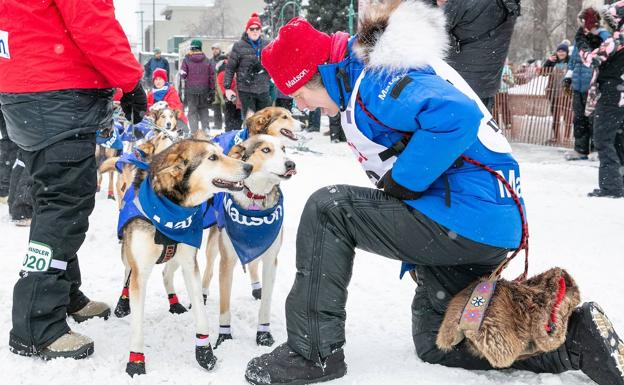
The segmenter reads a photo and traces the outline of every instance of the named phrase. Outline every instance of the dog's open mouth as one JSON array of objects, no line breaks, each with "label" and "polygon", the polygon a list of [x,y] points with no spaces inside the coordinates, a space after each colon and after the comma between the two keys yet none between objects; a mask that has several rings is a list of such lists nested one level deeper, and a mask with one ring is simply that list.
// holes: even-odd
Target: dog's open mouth
[{"label": "dog's open mouth", "polygon": [[279,175],[281,178],[288,179],[297,173],[295,169],[291,169],[291,170],[286,171],[286,173]]},{"label": "dog's open mouth", "polygon": [[235,182],[223,180],[223,179],[216,178],[212,180],[213,185],[217,187],[227,189],[233,191],[240,191],[242,190],[244,186],[242,181]]},{"label": "dog's open mouth", "polygon": [[297,138],[293,131],[290,130],[285,128],[281,128],[280,131],[281,134],[286,137],[294,141],[297,141]]}]

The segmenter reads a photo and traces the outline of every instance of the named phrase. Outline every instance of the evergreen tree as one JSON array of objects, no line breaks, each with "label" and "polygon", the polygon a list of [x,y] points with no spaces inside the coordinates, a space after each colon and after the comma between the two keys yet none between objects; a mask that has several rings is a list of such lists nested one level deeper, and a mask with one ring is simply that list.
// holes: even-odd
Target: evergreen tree
[{"label": "evergreen tree", "polygon": [[[352,0],[309,0],[309,4],[306,8],[307,13],[306,18],[314,27],[321,31],[328,33],[333,33],[339,31],[349,32],[349,6]],[[357,28],[357,14],[354,14],[353,22],[354,34]],[[354,11],[357,12],[358,0],[353,0]]]},{"label": "evergreen tree", "polygon": [[[276,35],[281,25],[280,22],[280,13],[285,4],[292,0],[265,0],[265,5],[263,13],[260,15],[264,30],[266,35],[272,38]],[[284,24],[297,15],[297,8],[292,4],[290,4],[284,8],[283,19]]]}]

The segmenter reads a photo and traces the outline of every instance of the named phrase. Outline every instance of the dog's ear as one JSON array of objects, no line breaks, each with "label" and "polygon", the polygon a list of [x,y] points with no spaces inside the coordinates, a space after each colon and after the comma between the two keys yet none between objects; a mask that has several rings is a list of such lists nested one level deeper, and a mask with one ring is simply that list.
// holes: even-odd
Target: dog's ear
[{"label": "dog's ear", "polygon": [[270,121],[270,110],[266,108],[259,111],[252,115],[248,115],[247,120],[246,118],[245,124],[249,130],[251,135],[249,136],[255,135],[261,133],[265,133],[266,128]]},{"label": "dog's ear", "polygon": [[199,130],[199,129],[193,133],[192,136],[193,139],[202,140],[207,140],[209,139],[204,130]]},{"label": "dog's ear", "polygon": [[139,149],[142,151],[148,156],[150,156],[154,154],[155,150],[155,145],[150,141],[140,144]]},{"label": "dog's ear", "polygon": [[162,174],[170,176],[176,180],[181,177],[184,173],[188,165],[189,161],[185,158],[179,154],[174,152],[171,152],[166,155],[161,163],[165,167],[156,170],[155,174]]},{"label": "dog's ear", "polygon": [[182,114],[182,111],[178,109],[174,109],[173,111],[175,116],[177,120],[179,120]]},{"label": "dog's ear", "polygon": [[240,144],[237,144],[231,148],[228,154],[228,156],[236,159],[242,160],[245,155],[246,149],[245,147]]}]

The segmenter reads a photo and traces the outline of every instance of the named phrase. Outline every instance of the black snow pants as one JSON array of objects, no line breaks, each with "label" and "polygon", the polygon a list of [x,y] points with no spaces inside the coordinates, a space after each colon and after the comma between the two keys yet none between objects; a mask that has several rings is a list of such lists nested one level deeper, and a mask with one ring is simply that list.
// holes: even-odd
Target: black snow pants
[{"label": "black snow pants", "polygon": [[600,99],[595,111],[594,130],[594,141],[599,158],[600,163],[599,170],[599,188],[604,191],[615,194],[620,194],[624,192],[624,108],[613,105],[603,105]]},{"label": "black snow pants", "polygon": [[[379,190],[345,185],[335,185],[321,189],[310,197],[303,211],[297,234],[296,279],[286,301],[286,317],[289,346],[307,359],[318,360],[329,356],[332,350],[345,344],[345,330],[347,287],[351,277],[355,248],[417,265],[419,283],[412,305],[413,325],[412,332],[417,354],[423,361],[468,369],[492,369],[487,361],[471,356],[463,342],[452,352],[443,352],[437,349],[435,342],[448,300],[476,279],[491,272],[506,256],[508,250],[478,243],[454,234],[401,201]],[[555,351],[514,363],[515,368],[540,372],[556,373],[577,368],[564,346]]]},{"label": "black snow pants", "polygon": [[16,159],[12,167],[8,200],[9,212],[12,220],[28,219],[32,217],[33,205],[33,201],[31,193],[32,183],[32,179],[26,170],[23,160],[23,150],[18,150]]},{"label": "black snow pants", "polygon": [[0,197],[8,197],[11,175],[17,154],[18,146],[9,139],[3,114],[0,110]]},{"label": "black snow pants", "polygon": [[574,116],[573,120],[575,144],[574,145],[574,150],[579,153],[586,155],[590,153],[593,146],[591,143],[593,127],[593,120],[585,115],[585,111],[587,99],[587,91],[583,92],[573,91],[573,110]]},{"label": "black snow pants", "polygon": [[67,315],[83,308],[90,300],[80,291],[81,279],[77,253],[84,240],[89,224],[88,218],[94,208],[96,187],[95,131],[110,126],[112,121],[112,89],[71,89],[58,91],[18,94],[0,94],[0,99],[9,135],[20,147],[26,171],[32,179],[31,195],[33,200],[33,212],[28,246],[25,253],[15,257],[23,261],[22,270],[13,290],[12,321],[9,343],[12,349],[21,354],[32,354],[48,345],[70,330],[66,320]]}]

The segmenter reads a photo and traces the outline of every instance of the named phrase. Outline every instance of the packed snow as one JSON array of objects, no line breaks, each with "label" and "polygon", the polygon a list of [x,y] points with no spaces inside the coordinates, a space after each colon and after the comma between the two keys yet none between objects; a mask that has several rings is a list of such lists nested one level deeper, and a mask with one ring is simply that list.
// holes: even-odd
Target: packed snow
[{"label": "packed snow", "polygon": [[[49,362],[16,356],[8,351],[8,337],[11,326],[12,292],[28,241],[28,229],[16,227],[11,223],[5,205],[0,216],[0,232],[3,236],[0,251],[5,263],[0,265],[0,299],[6,310],[0,314],[0,382],[7,385],[30,384],[60,385],[65,384],[244,384],[244,369],[252,357],[268,352],[272,349],[255,345],[255,337],[259,302],[252,299],[249,279],[239,265],[235,271],[232,299],[232,332],[235,340],[225,342],[214,352],[218,358],[217,366],[210,373],[199,367],[194,356],[194,326],[191,314],[173,315],[168,312],[167,298],[161,282],[160,267],[155,268],[148,286],[145,319],[145,351],[147,375],[130,379],[124,371],[129,351],[130,317],[93,320],[80,324],[68,321],[73,330],[90,336],[95,342],[95,354],[84,360],[57,360]],[[597,187],[598,162],[586,161],[572,163],[563,161],[563,149],[514,144],[514,152],[521,164],[523,193],[528,210],[531,249],[530,274],[536,274],[554,265],[566,268],[575,278],[581,289],[583,300],[594,300],[601,304],[617,328],[624,334],[624,284],[622,280],[624,240],[624,199],[586,198],[586,193]],[[345,350],[348,371],[345,377],[332,383],[339,384],[485,385],[504,384],[580,385],[593,383],[580,372],[569,372],[562,375],[536,374],[518,371],[468,371],[423,363],[415,355],[411,334],[411,302],[415,284],[409,277],[398,280],[400,262],[357,251],[347,310],[347,343]],[[368,186],[368,181],[345,144],[330,144],[328,137],[318,133],[305,133],[309,139],[302,149],[289,148],[288,152],[297,165],[298,175],[281,185],[285,195],[285,240],[280,255],[272,312],[272,331],[278,344],[286,340],[284,304],[295,274],[295,238],[298,221],[307,197],[321,186],[340,183]],[[83,281],[82,289],[91,298],[108,302],[113,308],[121,291],[123,268],[120,258],[120,246],[116,237],[117,203],[106,199],[106,190],[98,194],[89,232],[79,254]],[[212,281],[207,307],[213,345],[218,333],[218,285],[216,277]],[[180,272],[175,276],[178,295],[183,305],[189,302]],[[506,272],[505,276],[514,277],[521,272],[523,263],[518,259]],[[200,267],[205,264],[203,247],[199,253]]]}]

